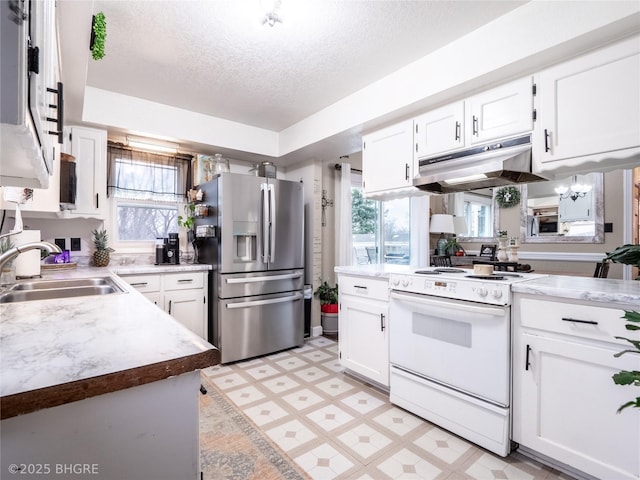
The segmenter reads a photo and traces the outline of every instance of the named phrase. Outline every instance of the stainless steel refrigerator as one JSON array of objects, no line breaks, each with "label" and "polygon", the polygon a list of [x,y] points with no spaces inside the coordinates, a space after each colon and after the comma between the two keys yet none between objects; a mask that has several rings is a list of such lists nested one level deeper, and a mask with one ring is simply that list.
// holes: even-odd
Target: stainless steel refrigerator
[{"label": "stainless steel refrigerator", "polygon": [[304,204],[302,183],[240,174],[223,173],[198,187],[205,193],[200,203],[209,206],[199,211],[208,211],[208,216],[196,216],[196,226],[199,262],[213,265],[210,286],[209,341],[220,349],[222,363],[227,363],[302,345],[304,341],[304,255],[303,234]]}]

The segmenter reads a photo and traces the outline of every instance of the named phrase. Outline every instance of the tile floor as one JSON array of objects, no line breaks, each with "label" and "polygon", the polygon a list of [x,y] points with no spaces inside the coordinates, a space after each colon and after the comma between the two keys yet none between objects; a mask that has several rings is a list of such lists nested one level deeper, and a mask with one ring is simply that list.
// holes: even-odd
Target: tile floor
[{"label": "tile floor", "polygon": [[426,480],[437,479],[460,480],[465,479],[492,480],[505,479],[528,480],[555,480],[569,477],[517,454],[513,454],[505,459],[488,452],[391,404],[387,394],[345,373],[337,360],[337,343],[325,336],[307,340],[304,347],[229,365],[212,367],[203,371],[248,417],[314,479],[415,479]]}]

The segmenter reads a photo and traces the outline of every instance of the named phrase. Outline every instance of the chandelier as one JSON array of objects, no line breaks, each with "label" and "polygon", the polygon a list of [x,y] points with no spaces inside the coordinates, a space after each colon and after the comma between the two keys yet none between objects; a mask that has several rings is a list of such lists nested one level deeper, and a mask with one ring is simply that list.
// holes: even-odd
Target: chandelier
[{"label": "chandelier", "polygon": [[280,0],[262,0],[261,4],[265,13],[262,23],[270,26],[271,27],[275,26],[278,23],[282,23],[282,16],[280,12],[282,1]]},{"label": "chandelier", "polygon": [[586,196],[592,189],[592,185],[583,183],[579,183],[577,180],[577,175],[573,176],[573,181],[570,188],[564,185],[557,186],[554,190],[559,195],[560,199],[570,199],[575,202],[578,198],[582,198]]}]

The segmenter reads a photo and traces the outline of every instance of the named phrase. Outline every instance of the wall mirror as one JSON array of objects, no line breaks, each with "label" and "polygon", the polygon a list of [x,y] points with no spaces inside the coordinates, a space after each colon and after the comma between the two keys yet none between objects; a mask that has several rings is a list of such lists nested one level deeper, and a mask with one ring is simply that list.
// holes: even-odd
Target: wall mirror
[{"label": "wall mirror", "polygon": [[489,188],[467,192],[461,192],[446,195],[444,199],[444,206],[445,212],[456,216],[465,218],[466,228],[466,233],[457,233],[457,239],[462,242],[495,243],[495,238],[499,229],[499,209],[495,200],[494,189]]},{"label": "wall mirror", "polygon": [[521,186],[520,243],[604,243],[604,227],[603,223],[604,209],[603,173],[592,173],[584,175],[578,175],[558,180],[533,183]]}]

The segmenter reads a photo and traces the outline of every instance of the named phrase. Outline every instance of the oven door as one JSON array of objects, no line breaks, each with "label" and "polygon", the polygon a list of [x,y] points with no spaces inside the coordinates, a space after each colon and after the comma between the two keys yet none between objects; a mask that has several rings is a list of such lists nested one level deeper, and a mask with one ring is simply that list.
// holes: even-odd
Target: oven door
[{"label": "oven door", "polygon": [[501,406],[509,406],[510,307],[491,306],[472,302],[445,299],[424,295],[392,291],[390,307],[390,358],[391,364],[437,383],[491,402]]}]

